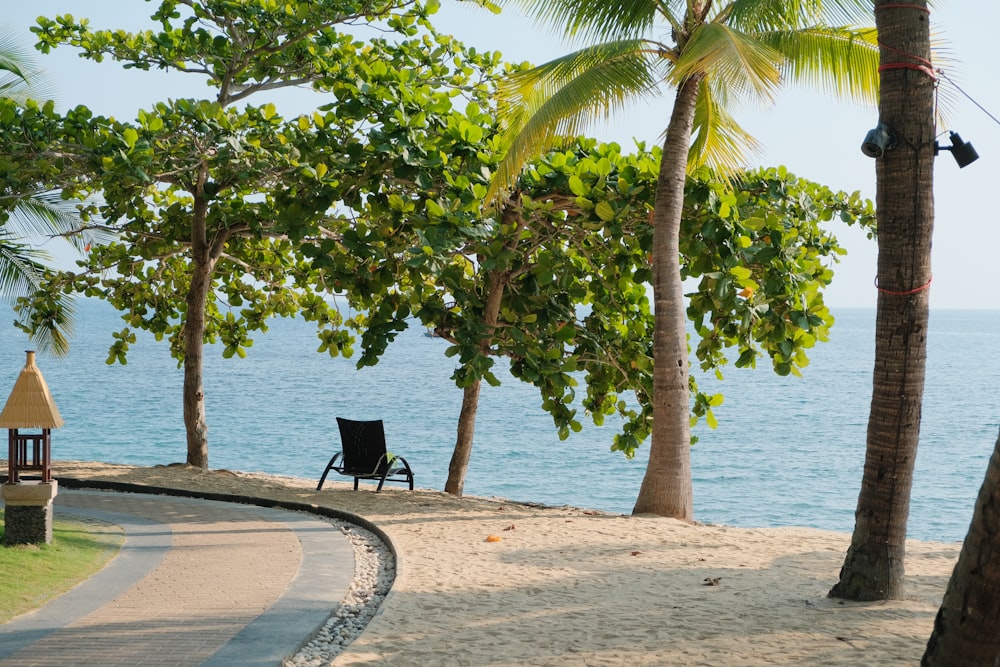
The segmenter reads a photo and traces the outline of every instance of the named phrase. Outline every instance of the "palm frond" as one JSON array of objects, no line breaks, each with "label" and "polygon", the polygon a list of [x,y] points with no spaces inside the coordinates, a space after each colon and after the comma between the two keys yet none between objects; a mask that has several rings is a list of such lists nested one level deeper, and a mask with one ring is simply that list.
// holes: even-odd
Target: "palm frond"
[{"label": "palm frond", "polygon": [[81,218],[77,206],[81,202],[71,199],[64,199],[58,191],[45,191],[22,197],[15,201],[13,207],[5,211],[0,211],[0,225],[6,225],[12,236],[33,238],[44,237],[58,237],[68,242],[79,252],[85,251],[88,246],[106,244],[118,238],[118,234],[113,230],[103,225],[99,218],[90,217],[86,224]]},{"label": "palm frond", "polygon": [[723,23],[745,33],[752,33],[761,32],[777,25],[789,26],[789,19],[795,20],[795,11],[793,5],[785,0],[734,0],[719,10],[718,14],[710,17],[710,21],[716,23]]},{"label": "palm frond", "polygon": [[[29,297],[41,287],[46,268],[44,261],[50,258],[46,253],[14,241],[0,228],[0,298],[13,307],[17,305],[18,297]],[[69,340],[74,324],[74,300],[71,295],[59,294],[44,318],[35,317],[30,308],[19,313],[18,320],[25,326],[32,320],[38,321],[31,338],[40,351],[51,353],[55,356],[64,356],[69,350]]]},{"label": "palm frond", "polygon": [[879,55],[877,32],[874,28],[852,29],[842,28],[812,27],[793,31],[776,31],[760,35],[760,40],[784,55],[781,66],[783,76],[790,80],[816,86],[825,92],[867,103],[877,103],[879,83],[878,67]]},{"label": "palm frond", "polygon": [[9,212],[9,217],[5,224],[11,234],[22,237],[62,236],[78,250],[82,250],[87,244],[94,242],[93,233],[84,228],[75,206],[74,202],[62,199],[58,192],[48,191],[20,198]]},{"label": "palm frond", "polygon": [[760,33],[782,28],[799,29],[814,25],[843,25],[872,26],[874,18],[870,0],[732,0],[714,20],[725,22],[741,32]]},{"label": "palm frond", "polygon": [[69,339],[72,334],[75,323],[75,312],[74,301],[72,297],[63,295],[59,307],[43,323],[36,327],[29,339],[35,343],[39,351],[50,353],[54,356],[59,357],[65,356],[69,351],[70,346]]},{"label": "palm frond", "polygon": [[935,123],[940,128],[948,128],[949,120],[953,116],[962,96],[967,95],[959,86],[957,82],[961,79],[958,60],[955,58],[951,43],[940,34],[935,31],[932,26],[930,48],[933,68],[938,75],[938,83],[935,107]]},{"label": "palm frond", "polygon": [[32,99],[35,96],[31,87],[25,79],[21,77],[18,70],[9,70],[0,65],[0,99],[4,99],[9,100],[17,105],[23,106],[28,99]]},{"label": "palm frond", "polygon": [[950,71],[950,68],[938,67],[939,60],[936,55],[934,60],[939,79],[935,109],[935,119],[938,127],[944,129],[950,126],[950,120],[954,115],[957,109],[964,100],[970,101],[977,106],[980,106],[970,94],[963,89],[965,85],[962,81],[961,73]]},{"label": "palm frond", "polygon": [[761,145],[736,122],[727,110],[726,90],[707,80],[702,80],[695,109],[692,144],[689,151],[688,166],[689,172],[703,164],[707,164],[721,176],[728,177],[745,169],[748,156],[759,153]]},{"label": "palm frond", "polygon": [[30,62],[30,55],[28,51],[21,46],[14,36],[13,32],[9,27],[0,25],[0,70],[8,72],[23,79],[27,76],[22,70],[26,63]]},{"label": "palm frond", "polygon": [[679,19],[670,9],[671,5],[687,6],[684,2],[663,2],[652,0],[504,0],[501,4],[515,4],[524,9],[533,19],[542,24],[551,26],[554,32],[562,33],[565,38],[587,43],[636,39],[648,35],[659,17],[668,22],[675,22]]},{"label": "palm frond", "polygon": [[811,0],[810,4],[818,6],[818,12],[811,22],[817,24],[833,25],[872,26],[874,21],[874,14],[871,0]]},{"label": "palm frond", "polygon": [[5,26],[0,26],[0,98],[8,99],[22,106],[27,99],[50,99],[51,89],[44,76],[42,69],[36,65],[29,51],[21,46],[11,29]]},{"label": "palm frond", "polygon": [[511,184],[517,172],[526,161],[549,146],[559,136],[574,136],[590,123],[599,118],[607,119],[633,101],[657,93],[656,56],[645,48],[646,43],[640,40],[628,40],[589,47],[529,70],[515,74],[502,83],[498,94],[499,118],[509,145],[508,151],[498,168],[491,186],[490,197]]},{"label": "palm frond", "polygon": [[781,83],[780,66],[784,56],[769,45],[756,39],[752,36],[735,30],[725,24],[709,23],[701,26],[694,31],[675,63],[671,77],[675,85],[688,78],[702,74],[721,81],[738,97],[756,97],[766,102],[772,101]]},{"label": "palm frond", "polygon": [[50,258],[47,253],[13,241],[9,235],[0,233],[0,294],[10,305],[14,305],[18,296],[32,293],[40,286],[45,267],[44,261]]}]

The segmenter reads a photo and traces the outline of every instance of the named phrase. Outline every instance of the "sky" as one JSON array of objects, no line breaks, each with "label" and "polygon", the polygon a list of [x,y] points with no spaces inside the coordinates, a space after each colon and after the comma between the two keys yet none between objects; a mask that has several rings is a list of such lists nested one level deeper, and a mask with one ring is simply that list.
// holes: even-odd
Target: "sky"
[{"label": "sky", "polygon": [[[933,35],[945,45],[948,61],[938,60],[948,79],[940,84],[956,102],[940,133],[957,132],[976,147],[981,159],[961,170],[947,152],[935,164],[935,212],[930,299],[932,309],[1000,309],[1000,292],[996,287],[1000,266],[1000,224],[992,195],[1000,149],[1000,105],[992,47],[1000,20],[1000,4],[993,0],[937,0],[930,16]],[[746,166],[786,167],[795,174],[837,190],[856,191],[875,201],[875,161],[863,155],[860,146],[868,130],[878,123],[878,109],[858,107],[811,90],[788,88],[767,108],[747,107],[736,111],[736,118],[764,147]],[[48,55],[36,54],[36,62],[44,68],[61,110],[83,103],[99,114],[134,120],[136,111],[163,99],[206,95],[202,80],[191,76],[125,71],[115,62],[94,63],[81,59],[71,47],[60,47]],[[482,50],[500,50],[507,61],[540,63],[571,50],[558,35],[535,25],[513,6],[498,16],[468,4],[442,0],[442,10],[431,20],[438,29]],[[12,30],[26,48],[35,43],[28,30],[37,17],[69,13],[90,19],[92,27],[133,30],[157,27],[147,19],[159,3],[139,0],[7,0],[0,9],[0,25]],[[875,307],[876,245],[860,232],[837,223],[833,231],[849,253],[835,267],[835,277],[824,298],[831,308]],[[633,139],[657,144],[668,118],[672,96],[668,94],[594,127],[589,134],[599,139],[618,142],[626,151],[634,146]],[[301,104],[294,95],[316,95],[282,90],[289,104]]]}]

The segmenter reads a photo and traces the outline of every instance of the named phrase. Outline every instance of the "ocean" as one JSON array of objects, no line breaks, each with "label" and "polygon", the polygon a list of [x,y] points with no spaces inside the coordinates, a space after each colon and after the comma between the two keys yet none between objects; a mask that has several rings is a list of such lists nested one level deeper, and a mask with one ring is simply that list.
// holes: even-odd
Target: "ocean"
[{"label": "ocean", "polygon": [[[462,394],[450,379],[454,363],[443,354],[449,343],[426,335],[418,325],[400,335],[377,366],[356,371],[353,360],[318,354],[313,327],[300,320],[275,319],[242,359],[222,359],[220,347],[206,352],[205,381],[210,467],[316,478],[339,447],[335,417],[384,420],[389,449],[409,460],[419,487],[443,490]],[[725,394],[715,431],[700,423],[692,456],[696,521],[748,527],[796,525],[850,532],[862,473],[874,351],[874,309],[839,309],[830,342],[815,347],[803,378],[775,376],[765,358],[752,370],[730,368],[716,390]],[[53,432],[53,458],[151,465],[184,461],[186,450],[181,401],[182,374],[163,343],[140,331],[125,366],[105,364],[112,333],[124,325],[103,301],[81,300],[70,355],[62,360],[39,354],[38,362],[67,425]],[[1000,424],[1000,402],[995,386],[1000,374],[1000,311],[932,311],[926,389],[909,524],[911,538],[957,542],[964,537]],[[630,513],[644,472],[648,442],[632,461],[609,449],[616,427],[615,418],[559,441],[550,417],[542,410],[536,389],[500,372],[501,387],[483,386],[474,447],[465,487],[465,494]],[[0,328],[0,400],[5,400],[24,362],[25,337],[9,325]]]}]

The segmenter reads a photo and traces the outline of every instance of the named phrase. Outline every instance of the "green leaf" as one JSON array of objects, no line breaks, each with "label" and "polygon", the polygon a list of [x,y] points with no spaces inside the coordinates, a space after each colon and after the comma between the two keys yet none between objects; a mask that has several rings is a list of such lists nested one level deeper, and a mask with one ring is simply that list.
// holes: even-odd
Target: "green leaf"
[{"label": "green leaf", "polygon": [[735,266],[729,269],[729,273],[736,278],[738,282],[742,282],[751,278],[753,274],[752,271],[742,266]]},{"label": "green leaf", "polygon": [[432,218],[441,218],[445,216],[446,211],[442,206],[435,201],[430,199],[425,202],[428,214]]},{"label": "green leaf", "polygon": [[595,212],[600,219],[605,222],[609,222],[614,219],[615,215],[614,207],[606,201],[599,201],[595,207]]},{"label": "green leaf", "polygon": [[123,131],[123,138],[130,149],[135,147],[138,140],[138,135],[137,131],[133,128],[129,127]]}]

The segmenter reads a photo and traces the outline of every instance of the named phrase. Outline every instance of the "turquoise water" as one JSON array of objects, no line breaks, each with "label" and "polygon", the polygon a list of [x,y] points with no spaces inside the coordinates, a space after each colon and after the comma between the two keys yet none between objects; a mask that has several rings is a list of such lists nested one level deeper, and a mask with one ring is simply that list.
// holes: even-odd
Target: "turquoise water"
[{"label": "turquoise water", "polygon": [[[443,489],[462,395],[450,380],[453,362],[443,355],[448,343],[424,336],[420,328],[403,333],[377,367],[356,371],[352,361],[320,355],[311,326],[297,320],[274,320],[270,332],[257,338],[246,359],[223,360],[219,349],[207,353],[205,378],[211,467],[316,478],[339,444],[334,417],[383,418],[391,449],[409,459],[420,487]],[[831,342],[816,348],[804,378],[779,378],[764,361],[756,371],[730,370],[721,388],[727,400],[716,412],[720,425],[715,431],[700,426],[693,456],[696,519],[739,526],[804,525],[850,532],[863,464],[873,358],[874,310],[839,310]],[[104,364],[111,333],[122,325],[106,303],[82,302],[72,352],[65,360],[41,356],[38,361],[67,424],[53,435],[53,458],[92,460],[148,465],[184,461],[186,451],[181,406],[182,372],[169,357],[166,345],[141,334],[125,366]],[[1000,403],[995,387],[1000,371],[1000,311],[935,311],[932,316],[923,422],[910,519],[910,535],[920,539],[952,541],[963,538],[1000,422]],[[501,388],[484,387],[466,493],[629,513],[641,481],[647,449],[631,462],[608,450],[616,425],[591,426],[560,443],[534,389],[504,376]],[[0,330],[0,400],[4,400],[24,361],[25,339],[7,325]]]}]

